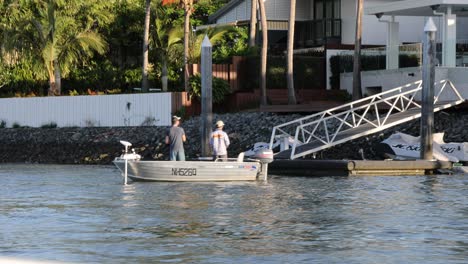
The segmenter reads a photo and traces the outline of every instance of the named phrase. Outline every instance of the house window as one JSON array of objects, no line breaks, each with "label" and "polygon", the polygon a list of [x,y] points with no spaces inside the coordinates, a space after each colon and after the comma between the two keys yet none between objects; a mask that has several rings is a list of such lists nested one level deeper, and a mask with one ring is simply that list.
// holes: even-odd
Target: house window
[{"label": "house window", "polygon": [[323,7],[323,3],[322,1],[318,1],[318,3],[316,0],[315,5],[315,9],[314,7],[315,13],[314,19],[317,20],[319,19],[323,19],[323,12],[324,8]]},{"label": "house window", "polygon": [[341,0],[314,0],[313,5],[313,19],[306,21],[296,21],[296,30],[297,34],[295,36],[297,45],[301,47],[307,47],[321,45],[328,43],[338,43],[341,39]]},{"label": "house window", "polygon": [[340,19],[341,15],[341,0],[316,0],[314,1],[315,7],[314,6],[315,14],[314,19],[316,20],[325,19],[323,18],[330,19]]},{"label": "house window", "polygon": [[325,4],[325,11],[324,9],[325,14],[325,18],[333,18],[333,2],[331,1],[326,1]]},{"label": "house window", "polygon": [[334,0],[333,5],[333,10],[334,18],[341,18],[341,0]]},{"label": "house window", "polygon": [[315,15],[313,19],[317,21],[316,28],[317,36],[320,36],[326,38],[339,36],[341,33],[341,19],[340,21],[341,13],[341,0],[315,0],[314,5]]}]

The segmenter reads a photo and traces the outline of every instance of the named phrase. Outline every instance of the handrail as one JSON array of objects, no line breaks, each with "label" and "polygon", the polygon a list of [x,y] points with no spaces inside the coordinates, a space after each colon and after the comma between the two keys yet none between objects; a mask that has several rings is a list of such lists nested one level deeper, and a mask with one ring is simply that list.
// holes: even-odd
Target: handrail
[{"label": "handrail", "polygon": [[270,141],[270,148],[271,148],[274,142],[275,136],[275,131],[295,123],[298,123],[304,120],[310,119],[321,116],[329,112],[329,113],[340,110],[341,109],[351,107],[351,109],[354,105],[363,103],[367,101],[371,101],[372,102],[375,98],[392,93],[399,91],[401,92],[402,89],[410,87],[416,84],[418,84],[418,88],[421,86],[422,82],[421,80],[415,82],[386,91],[383,92],[375,95],[364,98],[329,109],[328,110],[317,113],[304,117],[291,121],[284,123],[273,128],[273,132]]},{"label": "handrail", "polygon": [[[416,96],[422,89],[422,81],[418,81],[402,86],[371,96],[336,107],[276,126],[273,129],[270,141],[270,148],[272,147],[276,137],[280,136],[291,137],[295,137],[291,151],[291,159],[298,157],[295,153],[297,147],[313,140],[320,142],[325,145],[333,144],[339,133],[347,129],[359,127],[363,124],[368,124],[375,128],[385,128],[391,115],[398,112],[401,113],[413,108],[422,108],[415,100]],[[440,89],[434,99],[434,103],[438,103],[441,96],[446,89],[447,84],[458,99],[454,102],[460,102],[464,100],[451,81],[447,80],[442,80],[436,83]],[[379,112],[379,105],[383,104],[389,106],[389,108],[386,113]],[[337,124],[329,124],[336,119]]]}]

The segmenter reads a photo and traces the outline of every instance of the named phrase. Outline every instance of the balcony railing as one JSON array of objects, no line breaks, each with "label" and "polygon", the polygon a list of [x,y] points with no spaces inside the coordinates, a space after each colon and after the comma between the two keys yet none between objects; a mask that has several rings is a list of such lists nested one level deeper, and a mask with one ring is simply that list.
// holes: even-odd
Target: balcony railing
[{"label": "balcony railing", "polygon": [[340,40],[341,36],[341,19],[318,19],[320,20],[300,21],[296,22],[296,43],[300,46],[306,46],[321,45],[326,43],[330,41]]}]

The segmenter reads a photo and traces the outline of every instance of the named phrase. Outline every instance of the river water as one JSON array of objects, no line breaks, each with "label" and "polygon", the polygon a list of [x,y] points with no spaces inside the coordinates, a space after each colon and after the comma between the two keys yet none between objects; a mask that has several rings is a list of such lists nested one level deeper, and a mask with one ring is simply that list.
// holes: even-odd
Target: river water
[{"label": "river water", "polygon": [[267,182],[217,183],[133,183],[124,187],[117,170],[110,166],[25,165],[0,165],[0,258],[11,258],[79,263],[468,263],[468,176],[461,175],[389,177],[327,177],[313,178],[272,176]]}]

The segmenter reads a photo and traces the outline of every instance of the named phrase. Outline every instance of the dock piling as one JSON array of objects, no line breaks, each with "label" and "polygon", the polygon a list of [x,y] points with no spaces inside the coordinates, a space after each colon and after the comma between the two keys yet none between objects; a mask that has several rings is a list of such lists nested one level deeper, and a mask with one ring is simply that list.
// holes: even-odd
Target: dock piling
[{"label": "dock piling", "polygon": [[424,28],[425,36],[423,48],[423,62],[422,71],[423,81],[422,96],[421,119],[421,128],[420,133],[421,137],[421,159],[426,160],[433,160],[433,152],[432,143],[433,139],[434,111],[434,92],[435,70],[435,50],[436,46],[435,39],[437,29],[431,17],[429,17]]},{"label": "dock piling", "polygon": [[204,158],[210,156],[209,138],[212,128],[212,64],[212,45],[206,34],[202,44],[201,53],[201,123],[201,153]]}]

